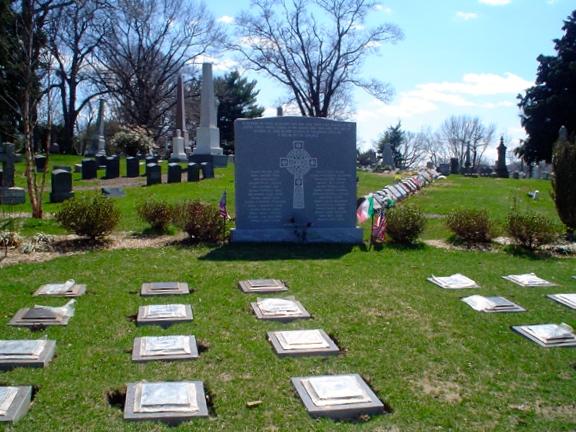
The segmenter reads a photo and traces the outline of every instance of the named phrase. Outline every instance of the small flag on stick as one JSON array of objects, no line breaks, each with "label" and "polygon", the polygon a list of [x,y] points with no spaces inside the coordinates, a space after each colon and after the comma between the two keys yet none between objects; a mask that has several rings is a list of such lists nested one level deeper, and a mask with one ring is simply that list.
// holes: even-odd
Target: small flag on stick
[{"label": "small flag on stick", "polygon": [[229,217],[227,210],[226,203],[227,198],[226,193],[226,191],[224,191],[219,202],[219,211],[222,218],[226,220],[230,218]]},{"label": "small flag on stick", "polygon": [[359,206],[356,213],[359,223],[363,223],[365,221],[373,215],[374,207],[374,202],[373,195],[369,194]]}]

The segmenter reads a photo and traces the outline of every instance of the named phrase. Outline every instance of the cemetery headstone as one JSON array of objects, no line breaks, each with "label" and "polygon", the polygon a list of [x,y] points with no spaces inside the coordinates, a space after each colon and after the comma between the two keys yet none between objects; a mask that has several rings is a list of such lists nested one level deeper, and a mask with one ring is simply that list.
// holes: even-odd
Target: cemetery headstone
[{"label": "cemetery headstone", "polygon": [[235,161],[236,227],[232,233],[232,242],[317,242],[362,243],[362,230],[356,226],[356,123],[306,117],[275,117],[252,120],[237,120],[235,124],[236,150]]},{"label": "cemetery headstone", "polygon": [[[85,156],[106,157],[106,146],[104,132],[104,115],[105,103],[104,99],[100,99],[97,119],[96,126],[96,131],[92,138],[91,145],[87,148],[85,152]],[[105,165],[102,162],[101,165]]]},{"label": "cemetery headstone", "polygon": [[143,296],[166,295],[182,295],[189,294],[190,290],[188,284],[185,282],[153,282],[149,283],[143,283],[141,287],[141,292],[139,293]]},{"label": "cemetery headstone", "polygon": [[144,158],[145,170],[144,176],[145,175],[147,175],[147,172],[148,164],[158,164],[158,158],[154,156],[149,155]]},{"label": "cemetery headstone", "polygon": [[155,163],[151,163],[146,165],[146,174],[147,180],[146,185],[149,186],[155,184],[161,184],[162,182],[161,171],[161,166]]},{"label": "cemetery headstone", "polygon": [[191,335],[182,336],[181,334],[176,336],[144,337],[135,337],[132,354],[132,360],[135,362],[144,362],[158,360],[163,361],[188,360],[198,358],[199,354],[195,337]]},{"label": "cemetery headstone", "polygon": [[167,304],[163,305],[152,305],[140,306],[137,315],[137,325],[159,325],[165,327],[181,322],[188,322],[193,320],[193,317],[191,305],[187,304]]},{"label": "cemetery headstone", "polygon": [[93,159],[85,159],[83,160],[82,161],[82,179],[84,180],[88,180],[93,179],[97,177],[97,173],[98,165],[97,161]]},{"label": "cemetery headstone", "polygon": [[20,204],[25,202],[25,193],[24,189],[15,186],[14,180],[15,170],[15,164],[17,160],[17,156],[15,152],[15,145],[12,143],[0,143],[0,161],[2,165],[2,174],[0,186],[0,204],[4,204],[11,205]]},{"label": "cemetery headstone", "polygon": [[125,196],[125,192],[124,192],[123,188],[117,187],[103,187],[101,188],[101,192],[105,197],[114,198],[121,198]]},{"label": "cemetery headstone", "polygon": [[212,163],[208,162],[203,162],[200,164],[202,173],[202,178],[205,179],[214,178],[214,171]]},{"label": "cemetery headstone", "polygon": [[111,179],[118,178],[120,174],[120,170],[119,159],[117,156],[106,157],[106,169],[105,178],[107,179]]},{"label": "cemetery headstone", "polygon": [[72,168],[70,166],[66,165],[54,165],[53,167],[53,171],[56,170],[64,170],[71,173],[72,172]]},{"label": "cemetery headstone", "polygon": [[250,280],[244,280],[239,282],[239,288],[245,293],[267,293],[287,291],[288,289],[283,281],[275,279],[254,279]]},{"label": "cemetery headstone", "polygon": [[107,157],[106,155],[98,155],[96,156],[95,157],[95,161],[96,159],[99,168],[104,168],[106,167]]},{"label": "cemetery headstone", "polygon": [[196,182],[200,180],[200,169],[198,164],[193,162],[192,162],[188,164],[187,169],[187,181],[190,182]]},{"label": "cemetery headstone", "polygon": [[184,139],[181,134],[181,132],[178,128],[175,135],[172,139],[172,153],[170,157],[170,161],[188,161],[188,157],[185,151],[185,146]]},{"label": "cemetery headstone", "polygon": [[56,341],[52,340],[38,339],[40,340],[0,340],[0,370],[10,370],[19,367],[42,368],[47,366],[54,356],[56,344]]},{"label": "cemetery headstone", "polygon": [[180,74],[178,77],[177,86],[176,114],[176,129],[181,131],[181,136],[183,139],[183,153],[185,154],[190,151],[190,143],[188,131],[186,124],[186,122],[184,88],[183,78]]},{"label": "cemetery headstone", "polygon": [[450,161],[450,168],[451,174],[458,174],[460,170],[458,158],[451,158]]},{"label": "cemetery headstone", "polygon": [[382,158],[382,163],[384,167],[390,169],[394,169],[395,167],[395,163],[394,159],[391,145],[389,142],[385,142],[383,147]]},{"label": "cemetery headstone", "polygon": [[182,172],[181,167],[178,163],[170,163],[168,166],[168,183],[180,183],[181,181]]},{"label": "cemetery headstone", "polygon": [[47,157],[44,155],[35,155],[34,157],[36,169],[37,172],[42,173],[46,171]]},{"label": "cemetery headstone", "polygon": [[57,169],[52,171],[51,176],[51,185],[50,202],[55,203],[62,202],[73,197],[74,193],[72,190],[72,176],[71,172],[66,170],[61,169]]},{"label": "cemetery headstone", "polygon": [[442,175],[447,176],[451,174],[451,169],[450,164],[443,163],[438,165],[438,170]]},{"label": "cemetery headstone", "polygon": [[301,303],[292,297],[288,297],[284,298],[259,298],[256,302],[252,302],[251,305],[253,311],[257,318],[261,320],[271,320],[285,322],[291,321],[297,319],[309,319],[311,316]]},{"label": "cemetery headstone", "polygon": [[53,283],[41,285],[36,291],[33,295],[36,296],[64,297],[78,297],[83,295],[86,291],[86,284],[77,284],[73,278],[63,283]]},{"label": "cemetery headstone", "polygon": [[28,411],[30,407],[32,396],[32,386],[0,386],[0,401],[3,409],[0,413],[0,422],[16,422],[24,416]]},{"label": "cemetery headstone", "polygon": [[267,333],[269,340],[278,356],[282,357],[287,356],[301,356],[318,355],[325,356],[339,354],[339,348],[324,330],[316,329],[312,330],[271,331]]},{"label": "cemetery headstone", "polygon": [[140,173],[139,164],[139,159],[136,157],[132,157],[130,156],[126,158],[126,176],[130,178],[138,177]]}]

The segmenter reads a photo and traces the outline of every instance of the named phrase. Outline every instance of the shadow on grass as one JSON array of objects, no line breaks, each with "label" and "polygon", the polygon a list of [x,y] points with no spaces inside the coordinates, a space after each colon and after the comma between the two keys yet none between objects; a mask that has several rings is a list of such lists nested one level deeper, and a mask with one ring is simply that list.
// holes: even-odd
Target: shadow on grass
[{"label": "shadow on grass", "polygon": [[418,251],[423,250],[429,247],[424,243],[420,242],[411,244],[405,244],[397,243],[389,242],[391,243],[378,244],[374,246],[374,250],[383,250],[390,249],[398,251]]},{"label": "shadow on grass", "polygon": [[534,260],[546,260],[554,258],[549,252],[540,250],[530,250],[517,245],[509,245],[502,248],[505,252],[513,256],[523,258]]},{"label": "shadow on grass", "polygon": [[226,244],[211,250],[203,256],[199,257],[199,260],[216,261],[256,261],[279,260],[288,260],[292,259],[299,260],[330,259],[337,259],[351,252],[355,246],[347,244],[304,244],[282,243],[255,243],[245,244],[235,243],[233,244]]}]

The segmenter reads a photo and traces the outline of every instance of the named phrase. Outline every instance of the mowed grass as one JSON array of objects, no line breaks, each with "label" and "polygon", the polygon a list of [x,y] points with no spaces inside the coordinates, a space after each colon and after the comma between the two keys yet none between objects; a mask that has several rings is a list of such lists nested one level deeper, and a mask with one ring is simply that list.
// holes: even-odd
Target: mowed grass
[{"label": "mowed grass", "polygon": [[[451,251],[424,246],[412,248],[385,246],[381,251],[334,245],[225,245],[221,247],[170,247],[133,250],[97,251],[41,263],[10,266],[0,269],[0,339],[28,339],[46,337],[57,340],[57,356],[46,369],[18,369],[0,374],[0,384],[32,384],[37,389],[30,413],[14,426],[5,427],[11,431],[167,431],[192,430],[261,431],[361,430],[370,431],[572,431],[576,426],[576,349],[545,349],[510,331],[510,325],[564,322],[576,327],[575,312],[544,298],[549,293],[576,292],[574,259],[533,258],[494,253]],[[407,201],[421,206],[427,214],[446,215],[453,207],[483,207],[498,217],[505,217],[514,195],[525,206],[555,217],[545,181],[474,179],[452,176],[429,187]],[[108,395],[124,391],[125,384],[142,380],[203,380],[213,405],[210,418],[193,420],[173,428],[155,422],[125,423],[117,398],[110,403]],[[342,373],[360,373],[392,411],[357,423],[311,419],[293,390],[290,377]],[[88,285],[88,294],[79,298],[75,315],[68,326],[32,332],[6,325],[17,309],[37,304],[62,305],[66,300],[33,298],[31,294],[40,284],[72,278]],[[229,206],[233,213],[233,167],[217,170],[215,180],[190,184],[127,188],[127,197],[117,201],[123,213],[120,229],[138,231],[146,227],[134,214],[137,201],[152,195],[174,202],[186,199],[200,199],[216,203],[224,189],[228,190]],[[290,292],[313,314],[313,319],[285,324],[257,321],[248,304],[257,297],[241,293],[236,282],[251,278],[278,278],[289,282]],[[266,330],[322,328],[335,339],[344,352],[338,357],[279,359],[266,339]],[[130,350],[137,335],[193,334],[206,349],[196,361],[132,364]],[[141,304],[189,302],[194,310],[194,321],[164,329],[155,326],[137,327],[132,319]],[[521,314],[481,314],[470,309],[459,298],[471,294],[502,295],[528,309]],[[190,296],[143,298],[137,293],[143,281],[187,281],[194,290]],[[426,281],[426,276],[451,274],[460,271],[480,283],[481,290],[445,291]],[[554,288],[521,288],[501,278],[503,274],[533,272],[560,285]],[[389,177],[359,172],[359,195],[376,190],[393,180]],[[438,219],[432,219],[427,236],[446,235]],[[534,202],[524,197],[526,191],[540,189],[541,199]],[[247,408],[250,401],[262,401],[257,407]]]}]

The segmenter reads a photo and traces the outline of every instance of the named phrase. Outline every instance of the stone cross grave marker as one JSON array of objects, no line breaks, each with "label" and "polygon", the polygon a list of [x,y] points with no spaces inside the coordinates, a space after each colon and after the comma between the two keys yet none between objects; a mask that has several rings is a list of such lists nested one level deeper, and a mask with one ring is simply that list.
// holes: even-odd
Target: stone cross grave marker
[{"label": "stone cross grave marker", "polygon": [[286,155],[288,156],[280,158],[280,167],[286,169],[294,178],[293,202],[292,207],[295,209],[301,209],[305,208],[304,189],[304,176],[313,168],[317,168],[317,158],[313,158],[304,148],[304,141],[293,141],[293,149]]}]

